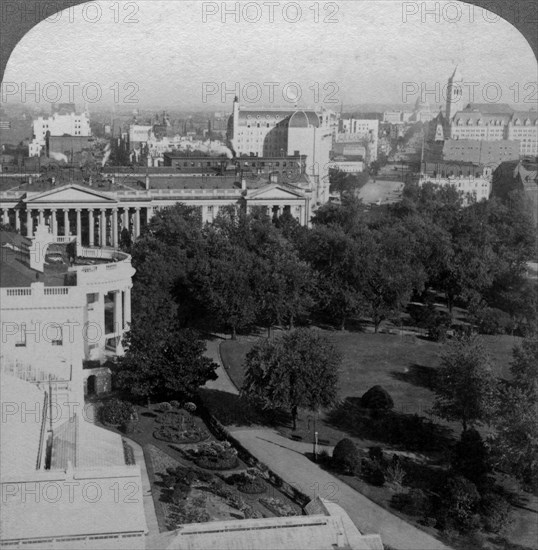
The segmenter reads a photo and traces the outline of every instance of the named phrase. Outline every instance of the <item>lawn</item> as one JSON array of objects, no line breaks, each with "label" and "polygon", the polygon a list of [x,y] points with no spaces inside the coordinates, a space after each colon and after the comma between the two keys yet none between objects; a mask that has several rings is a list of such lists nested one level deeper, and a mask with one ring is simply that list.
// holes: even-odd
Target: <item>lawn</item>
[{"label": "lawn", "polygon": [[[342,355],[342,363],[339,375],[339,397],[342,401],[347,398],[359,398],[370,388],[375,385],[380,385],[388,391],[393,398],[395,412],[429,417],[428,412],[433,403],[434,394],[431,389],[440,360],[442,345],[428,340],[408,335],[399,335],[382,333],[342,332],[322,330],[322,333],[332,342]],[[227,371],[235,384],[240,388],[244,374],[243,363],[246,355],[256,341],[252,338],[236,340],[226,340],[221,345],[221,357]],[[482,336],[485,346],[491,357],[494,371],[498,376],[507,377],[513,346],[519,340],[510,336]],[[322,414],[316,426],[319,433],[319,437],[330,444],[334,444],[345,435]],[[295,435],[306,440],[311,440],[313,431],[314,419],[311,414],[303,411],[299,428]],[[371,441],[360,441],[354,437],[360,446],[370,446]],[[289,436],[292,432],[284,425],[280,431]]]}]

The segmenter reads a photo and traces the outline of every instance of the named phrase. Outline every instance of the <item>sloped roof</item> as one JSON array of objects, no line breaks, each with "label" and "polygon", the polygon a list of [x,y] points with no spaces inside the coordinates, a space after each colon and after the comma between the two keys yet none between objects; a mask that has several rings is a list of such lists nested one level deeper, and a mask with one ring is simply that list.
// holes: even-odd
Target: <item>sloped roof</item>
[{"label": "sloped roof", "polygon": [[69,462],[74,467],[91,468],[100,467],[121,466],[125,465],[122,440],[120,435],[97,426],[83,419],[79,415],[75,415],[54,429],[51,463],[51,469],[67,469]]},{"label": "sloped roof", "polygon": [[44,419],[43,413],[45,393],[30,383],[0,371],[0,400],[2,404],[3,417],[0,429],[0,478],[23,476],[36,470],[38,455],[41,442],[41,432]]},{"label": "sloped roof", "polygon": [[293,550],[298,548],[312,550],[333,550],[337,548],[344,550],[382,550],[383,546],[379,535],[362,535],[350,520],[346,523],[343,518],[348,515],[337,505],[329,514],[318,514],[309,516],[277,517],[258,519],[223,521],[185,525],[178,531],[148,538],[148,548],[164,548],[171,550]]}]

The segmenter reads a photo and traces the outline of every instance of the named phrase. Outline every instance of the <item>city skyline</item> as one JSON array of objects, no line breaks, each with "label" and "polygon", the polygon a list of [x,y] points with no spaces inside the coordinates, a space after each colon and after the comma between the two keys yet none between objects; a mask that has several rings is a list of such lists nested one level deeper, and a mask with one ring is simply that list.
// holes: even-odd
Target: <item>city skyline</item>
[{"label": "city skyline", "polygon": [[[439,17],[410,2],[328,2],[301,4],[301,12],[281,9],[294,3],[276,3],[271,24],[267,3],[241,3],[234,13],[235,2],[227,3],[228,14],[220,2],[94,2],[66,10],[38,24],[19,42],[8,62],[3,85],[2,103],[21,102],[43,107],[52,101],[86,103],[91,111],[103,106],[143,108],[161,106],[229,111],[235,94],[243,104],[320,106],[339,110],[341,104],[353,105],[369,103],[402,104],[412,109],[417,99],[428,101],[433,107],[445,104],[444,87],[456,65],[462,74],[468,101],[508,103],[524,111],[536,106],[535,58],[525,38],[512,25],[477,8],[460,3],[439,3]],[[357,36],[352,40],[338,41],[337,36]],[[460,17],[456,24],[450,18]]]}]

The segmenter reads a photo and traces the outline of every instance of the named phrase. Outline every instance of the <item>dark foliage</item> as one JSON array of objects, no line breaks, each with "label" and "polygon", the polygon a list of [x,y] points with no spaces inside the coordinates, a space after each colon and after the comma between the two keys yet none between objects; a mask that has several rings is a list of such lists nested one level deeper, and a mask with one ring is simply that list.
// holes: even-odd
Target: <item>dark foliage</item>
[{"label": "dark foliage", "polygon": [[360,463],[360,458],[358,450],[356,446],[352,440],[345,438],[337,443],[333,451],[332,458],[332,464],[334,468],[348,474],[353,474]]},{"label": "dark foliage", "polygon": [[388,410],[394,408],[394,403],[389,393],[380,385],[376,385],[369,389],[361,398],[361,406],[367,409],[384,410]]}]

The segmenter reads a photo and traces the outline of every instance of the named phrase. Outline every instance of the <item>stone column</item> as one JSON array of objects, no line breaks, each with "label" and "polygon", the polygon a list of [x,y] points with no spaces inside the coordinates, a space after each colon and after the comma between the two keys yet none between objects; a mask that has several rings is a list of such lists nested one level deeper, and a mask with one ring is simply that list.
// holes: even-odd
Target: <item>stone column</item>
[{"label": "stone column", "polygon": [[10,224],[9,223],[9,218],[8,209],[2,209],[2,223],[6,225]]},{"label": "stone column", "polygon": [[17,209],[14,210],[15,216],[15,228],[18,232],[19,231],[21,230],[21,226],[20,211]]},{"label": "stone column", "polygon": [[57,237],[57,209],[53,208],[51,210],[51,221],[50,225],[51,231],[53,236]]},{"label": "stone column", "polygon": [[88,208],[89,226],[89,246],[93,246],[95,245],[94,236],[94,219],[93,210],[91,207],[89,210]]},{"label": "stone column", "polygon": [[127,229],[130,233],[129,222],[129,210],[128,206],[123,208],[122,221],[122,229]]},{"label": "stone column", "polygon": [[106,244],[106,232],[107,234],[106,225],[106,210],[103,208],[101,209],[100,220],[99,228],[100,232],[100,246],[105,248]]},{"label": "stone column", "polygon": [[26,226],[27,236],[29,238],[33,237],[33,223],[32,212],[29,208],[26,213],[27,215],[27,228]]},{"label": "stone column", "polygon": [[70,235],[69,213],[69,209],[64,209],[64,234],[66,237]]},{"label": "stone column", "polygon": [[150,221],[154,214],[154,208],[152,207],[147,207],[147,223],[149,224]]},{"label": "stone column", "polygon": [[44,220],[44,211],[43,209],[39,209],[38,214],[39,212],[39,223],[40,225],[43,224]]},{"label": "stone column", "polygon": [[140,234],[140,207],[135,207],[135,212],[134,233],[134,238],[138,238]]},{"label": "stone column", "polygon": [[131,322],[131,288],[129,287],[125,290],[124,301],[125,310],[124,313],[124,318],[126,327],[127,329]]},{"label": "stone column", "polygon": [[78,246],[81,246],[82,242],[81,241],[81,235],[82,231],[81,222],[81,209],[77,207],[76,212],[76,230],[77,240]]},{"label": "stone column", "polygon": [[117,208],[113,208],[112,213],[112,235],[111,237],[112,241],[112,245],[114,248],[118,247],[118,212]]},{"label": "stone column", "polygon": [[119,290],[114,292],[114,332],[118,334],[122,332],[123,327],[122,296],[122,292],[123,291]]}]

